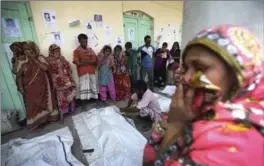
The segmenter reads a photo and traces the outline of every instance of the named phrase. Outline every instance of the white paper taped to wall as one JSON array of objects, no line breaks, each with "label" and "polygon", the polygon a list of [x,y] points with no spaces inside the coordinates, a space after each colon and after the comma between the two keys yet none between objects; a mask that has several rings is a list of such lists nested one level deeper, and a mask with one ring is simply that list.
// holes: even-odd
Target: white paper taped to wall
[{"label": "white paper taped to wall", "polygon": [[104,31],[105,37],[111,37],[112,35],[112,27],[110,25],[106,25],[105,23],[104,27]]},{"label": "white paper taped to wall", "polygon": [[56,25],[56,13],[53,11],[43,11],[43,20],[46,27],[56,26],[54,25]]},{"label": "white paper taped to wall", "polygon": [[134,41],[135,39],[135,28],[134,27],[130,27],[130,29],[129,27],[127,33],[129,34],[127,34],[129,42],[130,41]]},{"label": "white paper taped to wall", "polygon": [[94,14],[94,21],[96,24],[97,28],[102,28],[103,24],[103,16],[100,14]]},{"label": "white paper taped to wall", "polygon": [[13,56],[13,54],[11,50],[10,51],[10,47],[11,43],[4,43],[5,50],[5,54],[6,53],[9,60],[10,62],[12,60]]},{"label": "white paper taped to wall", "polygon": [[14,37],[19,37],[21,36],[20,27],[19,23],[17,18],[2,18],[2,25],[5,37],[8,38],[12,38],[10,37],[16,38]]},{"label": "white paper taped to wall", "polygon": [[52,43],[56,44],[60,46],[64,43],[63,42],[62,37],[60,32],[51,32]]}]

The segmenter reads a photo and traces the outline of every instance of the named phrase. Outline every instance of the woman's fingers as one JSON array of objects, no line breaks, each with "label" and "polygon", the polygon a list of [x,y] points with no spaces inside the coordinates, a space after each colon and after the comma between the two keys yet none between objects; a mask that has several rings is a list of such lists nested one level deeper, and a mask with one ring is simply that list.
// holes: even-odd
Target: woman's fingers
[{"label": "woman's fingers", "polygon": [[186,95],[185,96],[185,104],[187,107],[191,107],[193,100],[193,98],[195,90],[191,88],[190,87],[187,91]]},{"label": "woman's fingers", "polygon": [[177,103],[176,103],[178,107],[179,108],[184,108],[184,96],[183,85],[182,84],[178,84],[180,85],[178,86],[176,91],[176,95],[177,101],[176,99]]}]

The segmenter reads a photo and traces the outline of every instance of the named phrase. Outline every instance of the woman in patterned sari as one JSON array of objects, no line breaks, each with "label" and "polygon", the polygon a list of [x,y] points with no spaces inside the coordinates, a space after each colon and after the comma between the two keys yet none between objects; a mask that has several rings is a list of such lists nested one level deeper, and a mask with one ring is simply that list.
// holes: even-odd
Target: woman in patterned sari
[{"label": "woman in patterned sari", "polygon": [[263,144],[264,136],[264,69],[261,49],[259,43],[250,31],[242,27],[236,26],[222,25],[202,31],[191,41],[187,45],[182,55],[184,74],[183,80],[178,86],[176,92],[172,98],[171,107],[168,118],[164,117],[164,120],[154,124],[154,131],[149,142],[145,147],[144,162],[157,166],[201,166],[205,165],[214,166],[253,166],[263,166],[264,162],[263,158],[264,150]]},{"label": "woman in patterned sari", "polygon": [[51,70],[51,74],[53,85],[53,87],[56,93],[59,111],[60,111],[61,118],[61,122],[63,122],[63,114],[74,111],[75,110],[74,99],[76,92],[76,85],[72,75],[72,72],[71,67],[69,63],[61,54],[61,50],[59,46],[55,44],[54,44],[49,47],[49,56],[47,59],[48,62]]},{"label": "woman in patterned sari", "polygon": [[21,66],[23,67],[17,68],[16,66],[16,71],[20,73],[18,81],[18,87],[19,91],[23,94],[24,101],[27,113],[27,124],[28,128],[33,130],[38,128],[41,125],[46,123],[50,121],[54,121],[58,120],[58,115],[59,117],[58,111],[55,106],[54,97],[53,92],[48,73],[48,64],[46,60],[43,55],[41,55],[38,47],[35,43],[30,41],[31,42],[27,42],[19,43],[17,42],[10,46],[11,49],[14,53],[16,49],[15,45],[21,45],[23,51],[20,56],[25,55],[28,61]]},{"label": "woman in patterned sari", "polygon": [[131,95],[131,90],[130,79],[129,74],[127,68],[127,63],[126,56],[123,52],[122,54],[122,47],[119,45],[117,45],[114,49],[114,58],[116,69],[116,73],[115,71],[114,77],[116,92],[116,99],[117,101],[127,99],[129,99]]}]

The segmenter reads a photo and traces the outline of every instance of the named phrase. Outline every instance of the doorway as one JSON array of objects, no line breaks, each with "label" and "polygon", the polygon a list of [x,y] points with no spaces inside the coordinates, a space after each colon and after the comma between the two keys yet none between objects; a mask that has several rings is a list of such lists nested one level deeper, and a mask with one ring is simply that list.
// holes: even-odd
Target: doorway
[{"label": "doorway", "polygon": [[23,41],[27,40],[36,41],[36,37],[35,30],[33,23],[32,15],[29,2],[1,2],[1,13],[2,17],[1,39],[2,42],[1,47],[2,47],[1,52],[2,56],[1,63],[1,72],[2,76],[1,83],[1,111],[10,110],[14,110],[18,111],[19,117],[19,121],[26,119],[26,113],[24,104],[23,99],[20,93],[18,92],[16,84],[15,77],[12,72],[12,65],[11,60],[13,55],[9,48],[10,44],[17,41]]},{"label": "doorway", "polygon": [[128,11],[123,14],[123,20],[124,30],[125,36],[124,34],[125,40],[125,42],[131,42],[133,46],[133,49],[137,49],[140,46],[144,44],[144,37],[147,35],[151,36],[151,37],[153,41],[153,20],[151,17],[144,13],[139,11]]}]

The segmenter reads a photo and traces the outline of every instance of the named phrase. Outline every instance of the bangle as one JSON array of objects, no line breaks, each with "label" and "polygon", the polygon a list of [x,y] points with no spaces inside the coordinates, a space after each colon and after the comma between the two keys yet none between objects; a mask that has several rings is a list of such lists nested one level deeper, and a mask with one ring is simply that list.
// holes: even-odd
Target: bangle
[{"label": "bangle", "polygon": [[162,120],[158,122],[155,122],[153,125],[153,131],[161,136],[165,136],[164,135],[168,127],[168,123],[167,120]]}]

